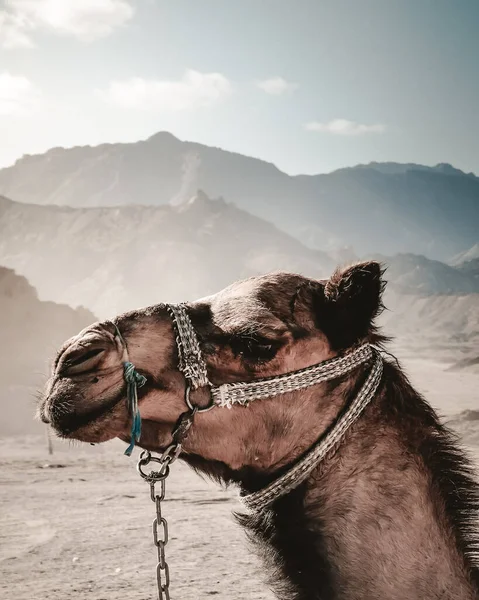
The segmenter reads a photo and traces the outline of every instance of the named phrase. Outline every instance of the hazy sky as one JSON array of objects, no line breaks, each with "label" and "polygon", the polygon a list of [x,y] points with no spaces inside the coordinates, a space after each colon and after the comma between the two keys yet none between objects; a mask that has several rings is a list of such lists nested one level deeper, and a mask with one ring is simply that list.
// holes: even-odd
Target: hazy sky
[{"label": "hazy sky", "polygon": [[179,137],[263,158],[290,173],[313,173],[374,160],[426,163],[449,162],[467,171],[479,171],[479,0],[0,0],[0,166],[8,165],[24,153],[40,152],[54,146],[68,146],[143,139],[160,130],[168,130]]}]

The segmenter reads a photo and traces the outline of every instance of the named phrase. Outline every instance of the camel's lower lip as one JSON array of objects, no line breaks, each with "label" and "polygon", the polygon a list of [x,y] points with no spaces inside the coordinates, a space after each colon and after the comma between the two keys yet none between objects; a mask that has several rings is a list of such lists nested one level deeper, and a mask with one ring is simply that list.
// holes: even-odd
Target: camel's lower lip
[{"label": "camel's lower lip", "polygon": [[92,424],[99,419],[108,415],[122,400],[122,396],[115,395],[115,396],[104,402],[96,408],[86,413],[80,414],[74,412],[69,414],[64,414],[51,418],[51,425],[61,437],[74,438],[76,432],[85,427]]}]

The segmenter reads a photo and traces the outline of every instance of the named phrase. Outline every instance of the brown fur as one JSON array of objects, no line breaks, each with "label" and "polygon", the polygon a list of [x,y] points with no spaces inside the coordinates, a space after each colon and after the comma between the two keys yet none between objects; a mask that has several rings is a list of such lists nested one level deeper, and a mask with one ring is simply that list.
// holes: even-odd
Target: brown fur
[{"label": "brown fur", "polygon": [[[478,539],[472,523],[478,516],[478,492],[468,464],[452,436],[438,421],[430,406],[416,393],[398,367],[387,362],[379,394],[339,446],[302,485],[261,514],[238,517],[263,550],[278,597],[300,600],[471,600],[479,597],[479,573],[473,561]],[[278,274],[249,279],[191,305],[189,311],[207,361],[210,379],[217,384],[279,374],[315,364],[366,340],[384,343],[373,322],[381,309],[382,273],[378,263],[363,263],[335,273],[329,281],[314,281],[292,274]],[[356,392],[369,370],[367,365],[347,377],[285,396],[252,402],[248,408],[218,409],[197,415],[182,455],[191,466],[222,481],[238,483],[246,492],[259,489],[283,472],[330,428]],[[103,441],[116,436],[128,440],[130,418],[125,406],[122,367],[127,353],[111,322],[90,327],[64,346],[55,364],[41,410],[44,420],[50,421],[61,435],[88,441]],[[149,380],[140,393],[143,447],[159,451],[170,443],[172,427],[184,409],[184,381],[180,374],[172,324],[163,304],[119,317],[115,323],[127,345],[128,357]],[[192,399],[202,406],[208,404],[208,390],[198,390]]]}]

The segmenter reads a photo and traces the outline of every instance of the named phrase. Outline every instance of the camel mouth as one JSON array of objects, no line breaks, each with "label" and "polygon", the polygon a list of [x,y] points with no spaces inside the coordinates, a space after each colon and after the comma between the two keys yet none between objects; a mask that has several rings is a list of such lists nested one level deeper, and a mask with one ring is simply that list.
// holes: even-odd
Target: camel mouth
[{"label": "camel mouth", "polygon": [[[50,409],[46,412],[45,405],[48,401],[48,399],[40,410],[40,417],[43,422],[49,423],[59,437],[70,439],[80,439],[81,441],[91,441],[86,438],[89,430],[96,429],[95,425],[100,425],[101,421],[106,421],[115,409],[123,400],[123,395],[115,393],[115,395],[108,398],[102,399],[101,405],[95,407],[85,412],[71,411],[66,411],[56,399],[52,404]],[[95,430],[95,438],[97,438],[97,433]]]}]

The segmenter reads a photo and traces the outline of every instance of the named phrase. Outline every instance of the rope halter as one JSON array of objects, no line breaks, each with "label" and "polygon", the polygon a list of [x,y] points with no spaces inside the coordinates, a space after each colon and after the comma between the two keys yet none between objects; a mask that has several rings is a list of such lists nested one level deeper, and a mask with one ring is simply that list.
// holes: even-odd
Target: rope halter
[{"label": "rope halter", "polygon": [[[299,370],[275,376],[256,379],[252,381],[227,383],[217,386],[213,385],[208,378],[207,368],[196,332],[184,304],[167,304],[166,308],[172,320],[176,335],[179,367],[187,382],[185,397],[188,406],[193,413],[209,410],[216,406],[230,408],[236,405],[246,407],[251,402],[305,389],[323,382],[335,379],[351,372],[363,364],[373,361],[371,370],[357,395],[329,433],[321,439],[285,474],[260,491],[243,495],[242,500],[247,507],[259,512],[279,497],[285,495],[298,486],[340,441],[347,431],[358,418],[375,395],[381,380],[383,369],[383,361],[379,350],[368,343],[342,355]],[[146,379],[137,373],[130,362],[125,364],[125,378],[128,384],[128,395],[130,410],[132,414],[131,444],[125,453],[129,455],[140,435],[141,420],[138,405],[136,387],[145,383]],[[190,390],[195,390],[202,387],[210,387],[211,404],[205,408],[192,407],[189,397]]]},{"label": "rope halter", "polygon": [[128,408],[132,415],[131,438],[130,444],[125,451],[125,455],[130,456],[136,443],[140,440],[141,432],[141,418],[138,403],[138,397],[137,388],[142,386],[147,382],[147,378],[137,372],[134,366],[131,362],[128,361],[124,363],[124,378],[127,384],[127,392]]}]

